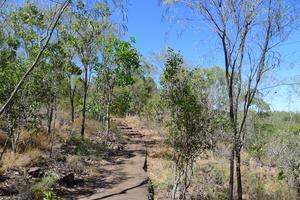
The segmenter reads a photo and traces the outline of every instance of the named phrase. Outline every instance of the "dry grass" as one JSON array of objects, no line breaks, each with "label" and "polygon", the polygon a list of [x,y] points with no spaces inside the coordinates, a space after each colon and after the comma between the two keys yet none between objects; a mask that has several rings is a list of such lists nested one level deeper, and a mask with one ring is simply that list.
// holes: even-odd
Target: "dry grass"
[{"label": "dry grass", "polygon": [[38,149],[30,149],[25,152],[21,154],[17,153],[18,154],[13,154],[11,151],[7,151],[4,155],[4,156],[0,164],[1,164],[0,171],[4,171],[10,169],[18,168],[23,167],[32,166],[36,163],[40,161],[42,154],[40,150]]},{"label": "dry grass", "polygon": [[2,147],[5,143],[7,139],[7,134],[1,132],[0,135],[0,144]]},{"label": "dry grass", "polygon": [[172,158],[172,151],[169,146],[164,143],[160,143],[156,145],[154,146],[156,147],[152,147],[149,152],[149,156],[152,158],[157,158],[166,159],[168,160]]},{"label": "dry grass", "polygon": [[[277,178],[278,174],[278,170],[274,167],[270,167],[267,163],[263,164],[254,159],[246,151],[242,151],[242,157],[243,161],[242,166],[242,172],[244,191],[244,198],[248,200],[260,200],[264,199],[277,200],[291,200],[296,199],[296,194],[294,190],[290,188],[286,182]],[[198,159],[195,165],[194,176],[190,190],[194,194],[196,193],[200,195],[202,199],[211,199],[215,200],[226,199],[229,176],[229,162],[228,158],[230,151],[229,146],[221,143],[214,154],[207,152],[204,157]],[[171,152],[169,148],[164,142],[164,137],[166,130],[160,126],[152,122],[148,122],[145,120],[141,120],[137,117],[126,117],[126,122],[143,133],[147,137],[154,139],[160,142],[149,149],[149,159],[148,173],[155,187],[155,199],[160,200],[166,199],[168,192],[171,188],[173,177],[173,164],[170,160]]]},{"label": "dry grass", "polygon": [[19,152],[23,152],[25,151],[29,148],[34,148],[39,149],[44,151],[49,150],[50,146],[50,138],[47,134],[45,130],[41,132],[29,132],[25,130],[23,130],[20,134],[20,136],[18,146],[18,150]]},{"label": "dry grass", "polygon": [[85,167],[83,163],[80,160],[81,157],[76,155],[68,155],[66,159],[68,166],[72,168],[76,173],[80,174],[84,171]]},{"label": "dry grass", "polygon": [[163,198],[166,194],[172,184],[173,179],[172,178],[173,170],[172,163],[173,162],[162,159],[156,158],[150,158],[148,164],[148,174],[153,183],[155,187],[156,194],[156,198],[160,197]]},{"label": "dry grass", "polygon": [[99,167],[98,166],[94,166],[93,165],[89,166],[86,170],[87,174],[91,177],[99,177],[103,175],[103,172],[99,170]]},{"label": "dry grass", "polygon": [[[286,182],[277,179],[277,171],[272,170],[268,170],[268,167],[251,167],[244,165],[242,167],[243,184],[244,188],[244,199],[250,200],[260,200],[264,199],[277,200],[291,200],[296,199],[296,192],[288,186]],[[194,176],[190,190],[194,194],[200,194],[201,198],[206,199],[214,199],[212,200],[226,199],[229,175],[229,164],[228,160],[216,157],[209,157],[205,159],[199,159],[195,165]],[[171,188],[173,179],[173,164],[171,161],[161,158],[151,158],[149,161],[149,171],[148,173],[155,187],[155,199],[159,200],[166,199],[167,195]]]},{"label": "dry grass", "polygon": [[[89,119],[90,120],[86,120],[85,131],[85,136],[88,137],[89,137],[96,134],[97,132],[98,131],[103,129],[103,128],[100,122],[95,120]],[[74,123],[67,125],[65,125],[59,129],[67,130],[65,129],[70,129],[74,132],[80,133],[82,120],[81,118],[76,118],[78,119],[75,119]]]}]

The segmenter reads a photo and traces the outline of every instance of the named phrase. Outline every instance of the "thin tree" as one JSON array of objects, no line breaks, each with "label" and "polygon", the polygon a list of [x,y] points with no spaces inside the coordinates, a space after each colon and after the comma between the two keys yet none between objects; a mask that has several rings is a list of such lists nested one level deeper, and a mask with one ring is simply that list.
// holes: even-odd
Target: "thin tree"
[{"label": "thin tree", "polygon": [[[228,108],[229,118],[232,130],[232,147],[230,159],[230,174],[228,196],[229,200],[233,199],[234,167],[236,171],[237,189],[238,200],[242,199],[241,155],[240,153],[243,146],[246,132],[244,128],[249,109],[256,94],[258,87],[267,71],[273,68],[279,64],[278,54],[275,53],[275,47],[286,38],[291,29],[291,24],[295,18],[292,17],[296,8],[292,1],[270,0],[255,0],[251,1],[245,0],[236,1],[226,0],[204,0],[200,1],[190,0],[181,0],[177,1],[165,1],[166,5],[183,7],[192,10],[191,18],[198,17],[208,23],[219,40],[223,51],[225,74],[228,98]],[[192,20],[185,18],[190,24]]]},{"label": "thin tree", "polygon": [[110,136],[111,122],[111,110],[112,100],[113,91],[116,86],[121,86],[121,87],[132,84],[134,82],[133,75],[136,70],[140,67],[140,56],[138,52],[133,45],[134,41],[132,37],[131,42],[126,42],[114,37],[112,37],[107,40],[103,46],[101,53],[102,53],[102,62],[97,70],[98,74],[98,79],[99,86],[103,88],[105,102],[106,108],[106,137]]},{"label": "thin tree", "polygon": [[171,49],[169,49],[165,63],[165,69],[161,81],[163,89],[162,90],[162,98],[170,114],[170,119],[168,122],[169,133],[168,134],[167,140],[170,146],[173,150],[174,159],[175,163],[173,188],[171,194],[171,199],[174,200],[176,199],[177,188],[182,185],[181,199],[185,200],[188,189],[190,187],[194,169],[194,164],[198,155],[209,146],[208,137],[212,130],[210,127],[211,122],[213,121],[209,113],[207,95],[204,91],[204,79],[195,82],[193,78],[193,73],[185,68],[184,65],[182,56]]},{"label": "thin tree", "polygon": [[75,96],[77,88],[77,83],[81,74],[81,69],[71,62],[68,62],[65,67],[64,70],[66,76],[68,81],[68,93],[70,101],[70,111],[71,121],[73,124],[75,117]]},{"label": "thin tree", "polygon": [[69,35],[68,39],[71,45],[74,49],[76,56],[80,62],[82,69],[83,94],[82,99],[83,99],[82,114],[81,131],[80,131],[82,139],[84,139],[85,130],[86,116],[88,93],[92,73],[96,64],[98,63],[98,52],[102,42],[103,36],[105,32],[111,25],[109,17],[111,16],[110,6],[104,1],[100,3],[95,1],[92,6],[87,4],[81,0],[77,0],[76,5],[70,12],[68,16],[69,23],[64,25],[61,29]]}]

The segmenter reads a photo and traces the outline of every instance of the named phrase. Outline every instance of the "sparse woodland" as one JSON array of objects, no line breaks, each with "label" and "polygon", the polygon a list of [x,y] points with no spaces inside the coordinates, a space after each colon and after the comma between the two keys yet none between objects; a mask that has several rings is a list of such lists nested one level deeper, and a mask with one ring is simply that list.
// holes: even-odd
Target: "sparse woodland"
[{"label": "sparse woodland", "polygon": [[[126,159],[145,157],[140,163],[146,175],[147,194],[139,199],[204,200],[234,199],[261,200],[294,200],[300,199],[300,113],[296,110],[292,112],[273,110],[264,98],[264,93],[273,87],[264,83],[270,73],[280,66],[280,53],[275,47],[288,39],[299,26],[299,6],[296,1],[266,0],[206,0],[196,1],[190,0],[158,1],[165,10],[165,14],[175,25],[178,21],[186,27],[206,27],[214,35],[222,53],[223,66],[191,66],[179,50],[168,47],[159,55],[162,68],[157,81],[157,63],[151,62],[138,51],[136,37],[127,35],[127,8],[129,3],[125,0],[92,0],[24,1],[1,0],[0,8],[0,199],[82,199],[114,188],[130,179],[125,174],[115,174],[119,166],[126,166]],[[291,86],[296,96],[299,92],[298,84]],[[136,186],[128,184],[126,190],[130,190]],[[135,147],[144,148],[136,154]]]}]

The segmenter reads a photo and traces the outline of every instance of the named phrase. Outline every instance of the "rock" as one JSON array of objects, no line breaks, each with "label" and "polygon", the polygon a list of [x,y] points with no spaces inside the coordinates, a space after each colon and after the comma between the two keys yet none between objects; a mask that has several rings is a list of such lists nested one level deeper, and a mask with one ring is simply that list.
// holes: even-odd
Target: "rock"
[{"label": "rock", "polygon": [[28,174],[32,176],[33,177],[38,177],[40,175],[41,169],[40,167],[33,167],[28,170]]},{"label": "rock", "polygon": [[74,173],[70,173],[66,175],[59,180],[59,183],[63,185],[72,186],[75,184],[75,178]]}]

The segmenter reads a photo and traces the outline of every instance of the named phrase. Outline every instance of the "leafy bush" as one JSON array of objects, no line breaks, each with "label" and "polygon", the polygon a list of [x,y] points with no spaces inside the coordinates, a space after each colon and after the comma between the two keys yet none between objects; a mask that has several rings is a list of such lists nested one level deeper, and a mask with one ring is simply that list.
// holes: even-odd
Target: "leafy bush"
[{"label": "leafy bush", "polygon": [[41,180],[34,185],[33,185],[32,189],[31,189],[33,193],[34,199],[38,199],[49,200],[57,199],[55,195],[51,190],[52,190],[52,188],[59,178],[60,177],[56,174],[52,173],[48,173],[44,175],[44,176]]}]

